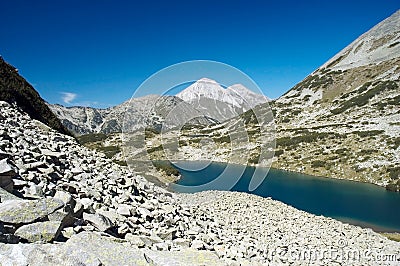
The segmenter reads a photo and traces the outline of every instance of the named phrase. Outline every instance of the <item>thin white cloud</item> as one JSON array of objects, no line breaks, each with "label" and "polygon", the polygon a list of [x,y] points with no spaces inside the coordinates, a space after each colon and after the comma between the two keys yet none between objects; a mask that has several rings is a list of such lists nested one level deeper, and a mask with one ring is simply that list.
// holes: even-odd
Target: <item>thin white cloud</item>
[{"label": "thin white cloud", "polygon": [[67,104],[71,104],[71,102],[72,102],[76,99],[77,95],[76,93],[67,92],[63,92],[60,94],[64,95],[62,97],[63,102]]}]

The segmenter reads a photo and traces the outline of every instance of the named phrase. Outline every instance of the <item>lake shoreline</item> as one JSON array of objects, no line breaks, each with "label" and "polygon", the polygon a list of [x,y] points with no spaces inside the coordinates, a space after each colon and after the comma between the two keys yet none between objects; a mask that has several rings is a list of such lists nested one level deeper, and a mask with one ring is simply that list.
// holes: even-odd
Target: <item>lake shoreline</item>
[{"label": "lake shoreline", "polygon": [[[389,233],[396,232],[400,232],[397,223],[393,222],[393,218],[389,213],[389,208],[393,208],[393,195],[398,195],[395,192],[389,191],[382,187],[368,182],[359,182],[359,181],[310,175],[271,167],[268,172],[273,181],[267,181],[270,185],[279,182],[281,187],[286,187],[295,196],[283,196],[282,192],[271,194],[262,194],[265,192],[255,192],[247,191],[242,189],[234,188],[233,191],[238,191],[250,194],[255,194],[265,198],[269,197],[292,206],[298,209],[317,215],[321,215],[362,227],[363,228],[369,228],[377,232],[384,232]],[[339,192],[344,188],[344,195],[347,200],[354,203],[346,207],[347,214],[331,208],[332,206],[327,209],[322,205],[315,210],[316,206],[302,203],[305,200],[300,197],[307,197],[305,193],[304,187],[310,186],[310,182],[319,185],[325,191],[326,187],[330,187],[334,184],[339,185],[329,189],[327,196],[322,197],[329,206],[336,200],[341,197]],[[385,201],[382,201],[385,207],[380,211],[378,210],[375,215],[365,215],[362,210],[358,210],[353,206],[357,205],[358,200],[369,202],[372,204],[380,203],[379,196],[384,195]],[[201,185],[193,181],[189,181],[195,183],[183,183],[179,184],[180,178],[175,182],[169,184],[168,190],[175,192],[185,193],[185,191],[180,191],[173,188],[170,184],[176,184],[186,186],[194,186]],[[211,177],[215,176],[212,174],[205,174],[204,172],[198,174],[202,179],[202,185],[211,181],[204,178],[200,175]],[[254,165],[246,166],[247,175],[252,176],[254,169],[258,166]],[[222,168],[228,163],[224,162],[212,162],[214,167],[219,165]],[[354,215],[349,212],[353,208],[355,212]],[[344,217],[339,220],[335,215]],[[392,217],[386,222],[385,217]],[[231,164],[240,167],[244,165],[235,164]],[[198,161],[188,161],[186,162],[193,163]],[[347,206],[339,202],[340,206]],[[382,218],[377,218],[380,213]],[[279,176],[285,176],[284,180]],[[369,193],[371,193],[371,197],[368,197]],[[349,222],[352,218],[354,222]],[[261,191],[266,190],[263,187]],[[287,172],[288,175],[282,174]],[[236,185],[242,181],[238,181]],[[361,196],[357,195],[361,192]],[[355,191],[355,194],[350,191]],[[183,182],[189,182],[184,180]]]},{"label": "lake shoreline", "polygon": [[[260,167],[267,168],[271,169],[278,170],[290,173],[294,173],[312,177],[321,178],[331,179],[336,180],[341,180],[365,184],[370,184],[378,187],[383,188],[388,191],[384,185],[381,185],[374,183],[366,181],[357,180],[338,177],[336,177],[322,176],[309,174],[297,171],[284,169],[275,167],[267,167],[255,164],[249,164],[245,165],[241,164],[224,162],[220,161],[210,161],[210,163],[227,164],[249,167],[255,167],[253,168]],[[181,162],[185,161],[188,162],[198,162],[198,160],[178,160]],[[173,181],[175,182],[179,181],[180,177]]]}]

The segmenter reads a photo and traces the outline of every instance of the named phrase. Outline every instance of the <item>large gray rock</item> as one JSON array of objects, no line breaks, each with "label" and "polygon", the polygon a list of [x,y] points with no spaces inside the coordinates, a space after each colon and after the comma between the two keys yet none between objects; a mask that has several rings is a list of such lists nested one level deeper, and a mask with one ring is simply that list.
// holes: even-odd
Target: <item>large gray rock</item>
[{"label": "large gray rock", "polygon": [[102,215],[97,213],[93,214],[83,213],[83,219],[88,222],[94,226],[99,230],[104,232],[105,231],[106,231],[114,226],[110,219]]},{"label": "large gray rock", "polygon": [[29,242],[42,242],[47,243],[52,241],[58,237],[60,233],[62,228],[61,226],[61,222],[55,221],[47,221],[43,222],[39,222],[21,226],[21,227],[16,230],[15,235]]},{"label": "large gray rock", "polygon": [[100,261],[104,265],[147,265],[143,254],[137,247],[133,246],[128,242],[125,242],[116,238],[110,237],[105,237],[95,233],[84,232],[73,236],[67,242],[66,248],[64,250],[66,256],[75,257],[79,261],[86,264],[91,261]]},{"label": "large gray rock", "polygon": [[40,150],[43,155],[55,158],[63,158],[65,157],[65,153],[52,151],[47,149],[42,149]]},{"label": "large gray rock", "polygon": [[124,216],[129,216],[131,215],[131,211],[132,207],[126,204],[120,204],[117,209],[117,213]]},{"label": "large gray rock", "polygon": [[62,225],[62,227],[71,226],[73,225],[76,219],[73,217],[73,213],[70,211],[63,210],[66,208],[63,209],[60,209],[48,215],[48,219],[51,221],[60,222]]},{"label": "large gray rock", "polygon": [[5,223],[20,224],[24,224],[31,223],[38,220],[43,218],[52,213],[63,206],[63,202],[53,199],[47,198],[49,199],[33,200],[10,200],[0,203],[0,221]]},{"label": "large gray rock", "polygon": [[64,204],[64,208],[56,211],[48,216],[49,220],[54,221],[58,221],[62,222],[63,227],[67,226],[71,226],[75,222],[74,213],[74,209],[76,206],[76,202],[71,195],[67,192],[57,190],[54,196],[54,199],[61,200]]},{"label": "large gray rock", "polygon": [[68,265],[72,266],[79,265],[91,266],[122,265],[148,265],[142,252],[137,248],[131,246],[128,242],[122,243],[115,238],[108,237],[104,237],[94,233],[84,232],[73,236],[65,243],[55,245],[47,244],[24,244],[10,245],[0,244],[0,262],[4,265],[29,265],[33,266],[38,265]]},{"label": "large gray rock", "polygon": [[72,197],[70,193],[63,191],[57,190],[54,196],[55,199],[58,199],[62,201],[65,205],[69,205],[73,208],[75,205],[75,201]]},{"label": "large gray rock", "polygon": [[180,251],[162,251],[146,250],[144,251],[146,259],[151,265],[172,265],[176,266],[199,265],[205,265],[210,266],[217,265],[215,266],[226,265],[218,258],[216,254],[209,251],[200,251],[188,248]]},{"label": "large gray rock", "polygon": [[21,199],[16,196],[10,193],[2,188],[0,188],[0,202],[3,202],[9,200],[16,200]]},{"label": "large gray rock", "polygon": [[224,265],[223,261],[219,260],[217,256],[211,252],[203,251],[198,251],[191,249],[186,249],[182,251],[168,251],[164,252],[139,249],[128,242],[115,238],[102,236],[97,233],[84,232],[72,236],[66,243],[54,244],[20,244],[12,245],[0,244],[0,262],[4,265],[29,265],[33,266],[40,265],[85,265],[89,266],[138,265],[175,265],[179,266],[194,265]]},{"label": "large gray rock", "polygon": [[8,161],[8,159],[3,159],[1,160],[0,161],[0,176],[5,175],[9,175],[13,176],[17,175],[15,167],[11,165]]}]

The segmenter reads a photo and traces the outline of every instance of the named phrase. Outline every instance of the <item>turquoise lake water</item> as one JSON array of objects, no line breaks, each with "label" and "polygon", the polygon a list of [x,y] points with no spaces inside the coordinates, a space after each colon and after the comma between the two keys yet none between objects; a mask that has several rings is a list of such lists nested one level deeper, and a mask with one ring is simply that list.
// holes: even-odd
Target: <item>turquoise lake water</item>
[{"label": "turquoise lake water", "polygon": [[[370,184],[341,180],[319,177],[315,177],[296,173],[273,169],[270,170],[267,176],[258,188],[249,192],[249,184],[256,167],[246,167],[242,176],[238,178],[238,182],[230,190],[235,191],[246,192],[264,197],[270,197],[302,210],[315,214],[334,218],[349,223],[372,228],[377,231],[395,232],[400,232],[400,193],[387,191],[383,188]],[[226,164],[218,163],[211,163],[208,167],[199,171],[189,171],[178,168],[182,174],[182,178],[176,184],[171,184],[170,188],[178,192],[194,192],[204,190],[204,188],[197,188],[198,185],[204,184],[214,180],[224,171]],[[191,165],[196,164],[196,162],[186,162],[182,165]],[[212,187],[206,189],[226,190],[219,187]],[[237,171],[240,172],[240,166],[237,166]]]}]

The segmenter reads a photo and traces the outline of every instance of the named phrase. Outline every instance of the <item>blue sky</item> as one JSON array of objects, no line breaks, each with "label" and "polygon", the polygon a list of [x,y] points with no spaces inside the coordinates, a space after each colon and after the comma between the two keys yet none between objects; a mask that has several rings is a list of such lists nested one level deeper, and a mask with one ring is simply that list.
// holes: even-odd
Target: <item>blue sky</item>
[{"label": "blue sky", "polygon": [[130,98],[137,87],[151,75],[162,68],[184,61],[201,59],[219,61],[233,66],[243,71],[255,81],[267,96],[276,99],[364,32],[396,11],[400,6],[398,0],[362,1],[341,0],[329,1],[291,1],[287,0],[273,1],[220,1],[216,0],[188,1],[107,1],[103,0],[35,1],[1,1],[2,24],[0,28],[0,53],[4,59],[18,68],[20,73],[35,87],[47,102],[68,105],[87,105],[97,107],[105,107],[118,104]]}]

